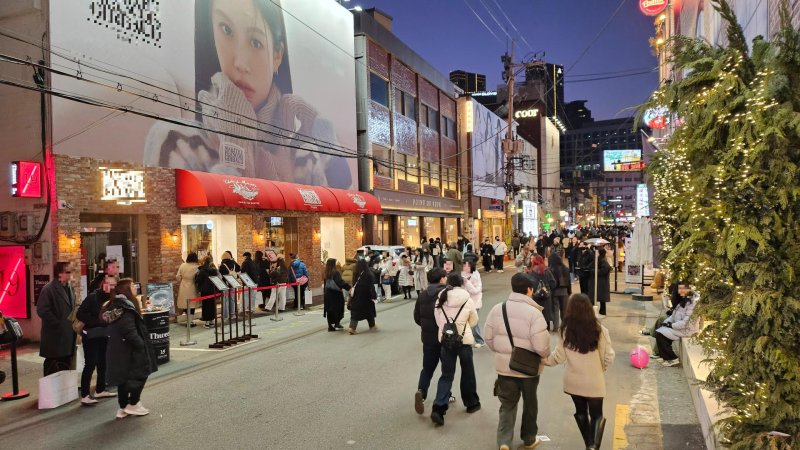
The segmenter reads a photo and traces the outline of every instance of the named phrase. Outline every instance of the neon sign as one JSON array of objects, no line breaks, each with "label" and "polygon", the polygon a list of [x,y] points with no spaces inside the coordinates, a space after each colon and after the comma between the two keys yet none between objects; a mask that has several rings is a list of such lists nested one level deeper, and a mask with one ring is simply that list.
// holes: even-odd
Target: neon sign
[{"label": "neon sign", "polygon": [[524,110],[516,111],[514,115],[514,117],[518,119],[521,118],[533,118],[538,116],[539,110],[537,109],[527,109],[529,110]]},{"label": "neon sign", "polygon": [[0,249],[0,309],[4,316],[15,318],[30,318],[28,307],[26,273],[26,267],[24,263],[24,246],[2,246]]},{"label": "neon sign", "polygon": [[641,12],[646,15],[651,16],[655,16],[661,13],[667,8],[668,4],[668,0],[640,0],[639,4]]},{"label": "neon sign", "polygon": [[13,197],[32,198],[42,198],[41,177],[41,163],[33,161],[15,161],[11,163],[11,193]]}]

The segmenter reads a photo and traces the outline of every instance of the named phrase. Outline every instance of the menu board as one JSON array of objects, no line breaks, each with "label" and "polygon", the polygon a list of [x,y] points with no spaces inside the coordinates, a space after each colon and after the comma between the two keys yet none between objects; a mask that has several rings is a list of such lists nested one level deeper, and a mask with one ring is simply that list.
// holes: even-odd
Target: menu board
[{"label": "menu board", "polygon": [[253,288],[257,287],[257,284],[250,278],[248,274],[244,273],[240,273],[240,277],[245,286],[249,288]]},{"label": "menu board", "polygon": [[229,290],[229,288],[219,276],[210,276],[209,278],[215,286],[219,291],[225,291]]},{"label": "menu board", "polygon": [[225,280],[231,288],[236,289],[241,288],[242,286],[234,276],[230,275],[223,275],[223,276]]},{"label": "menu board", "polygon": [[150,305],[161,310],[169,310],[170,314],[175,314],[174,303],[173,285],[170,283],[147,283],[147,291]]}]

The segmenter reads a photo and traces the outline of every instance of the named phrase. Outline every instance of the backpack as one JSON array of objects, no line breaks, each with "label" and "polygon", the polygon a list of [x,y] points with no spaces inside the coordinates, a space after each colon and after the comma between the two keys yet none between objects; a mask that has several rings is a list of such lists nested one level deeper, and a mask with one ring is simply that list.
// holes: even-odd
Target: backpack
[{"label": "backpack", "polygon": [[459,334],[456,323],[457,318],[466,303],[464,302],[451,322],[447,316],[443,306],[442,311],[445,317],[446,321],[442,328],[441,347],[450,352],[456,352],[463,346],[463,334],[465,333],[467,324],[465,322],[464,329],[461,334]]},{"label": "backpack", "polygon": [[548,288],[543,280],[539,280],[536,288],[533,295],[533,300],[540,304],[542,304],[549,299],[550,292]]}]

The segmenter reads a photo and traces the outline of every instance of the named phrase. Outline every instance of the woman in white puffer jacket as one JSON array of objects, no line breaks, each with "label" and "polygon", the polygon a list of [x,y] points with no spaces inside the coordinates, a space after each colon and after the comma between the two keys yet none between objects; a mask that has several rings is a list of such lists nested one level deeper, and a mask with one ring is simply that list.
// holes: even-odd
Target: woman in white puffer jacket
[{"label": "woman in white puffer jacket", "polygon": [[478,315],[469,293],[462,287],[464,283],[460,273],[451,273],[447,278],[447,288],[441,291],[434,311],[434,315],[439,329],[439,341],[443,342],[443,328],[449,322],[454,322],[457,329],[458,334],[462,336],[462,345],[455,351],[449,350],[443,345],[440,352],[441,369],[442,373],[437,386],[437,393],[432,407],[431,420],[438,425],[444,425],[444,416],[447,410],[456,367],[456,360],[460,361],[461,372],[460,389],[467,413],[477,412],[481,407],[477,389],[473,360],[472,346],[475,342],[471,328],[478,323]]},{"label": "woman in white puffer jacket", "polygon": [[[482,305],[482,282],[480,273],[476,270],[472,272],[473,268],[471,262],[465,261],[461,273],[464,283],[463,287],[468,292],[478,315]],[[479,320],[472,328],[472,333],[474,340],[474,348],[480,348],[486,343],[481,335]]]}]

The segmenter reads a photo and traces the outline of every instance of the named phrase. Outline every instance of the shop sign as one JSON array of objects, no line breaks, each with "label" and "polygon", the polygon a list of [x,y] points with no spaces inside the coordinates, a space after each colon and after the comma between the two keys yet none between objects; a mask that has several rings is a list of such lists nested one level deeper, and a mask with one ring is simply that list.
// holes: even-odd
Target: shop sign
[{"label": "shop sign", "polygon": [[240,196],[248,201],[253,200],[259,193],[258,187],[254,184],[243,180],[239,180],[225,179],[223,182],[231,188],[232,192]]},{"label": "shop sign", "polygon": [[144,180],[144,171],[140,170],[117,169],[101,167],[100,169],[102,177],[102,194],[100,199],[114,201],[118,204],[123,205],[129,205],[133,203],[137,203],[146,202]]},{"label": "shop sign", "polygon": [[539,110],[535,108],[533,109],[515,111],[514,117],[518,119],[523,118],[533,118],[538,116]]},{"label": "shop sign", "polygon": [[487,210],[494,211],[504,211],[504,207],[503,202],[502,200],[495,199],[491,199],[490,205],[488,206]]},{"label": "shop sign", "polygon": [[383,209],[388,210],[399,210],[415,212],[427,212],[445,214],[463,214],[463,205],[461,201],[452,199],[407,194],[391,191],[384,191],[375,189],[374,194],[380,202]]},{"label": "shop sign", "polygon": [[643,217],[650,216],[650,212],[648,190],[647,184],[638,184],[636,189],[637,201],[637,217]]},{"label": "shop sign", "polygon": [[349,198],[351,199],[354,204],[360,208],[364,208],[366,205],[366,200],[362,195],[358,194],[356,194],[348,193]]},{"label": "shop sign", "polygon": [[11,192],[13,197],[38,198],[42,198],[41,177],[41,163],[33,161],[15,161],[11,163]]},{"label": "shop sign", "polygon": [[0,311],[2,311],[4,316],[15,318],[30,318],[28,306],[26,266],[24,260],[25,248],[22,246],[0,246]]},{"label": "shop sign", "polygon": [[322,201],[316,191],[309,189],[305,189],[299,188],[297,189],[300,194],[302,198],[304,203],[309,206],[314,207],[322,206]]},{"label": "shop sign", "polygon": [[522,200],[522,214],[523,220],[522,229],[523,233],[528,234],[532,233],[534,236],[538,236],[538,207],[537,203],[529,200]]},{"label": "shop sign", "polygon": [[665,10],[668,4],[668,0],[640,0],[639,3],[640,9],[643,14],[650,16],[655,16],[659,14]]},{"label": "shop sign", "polygon": [[662,129],[666,127],[670,122],[669,115],[669,111],[664,107],[658,107],[656,108],[651,108],[646,110],[643,116],[643,119],[646,125],[652,129]]}]

